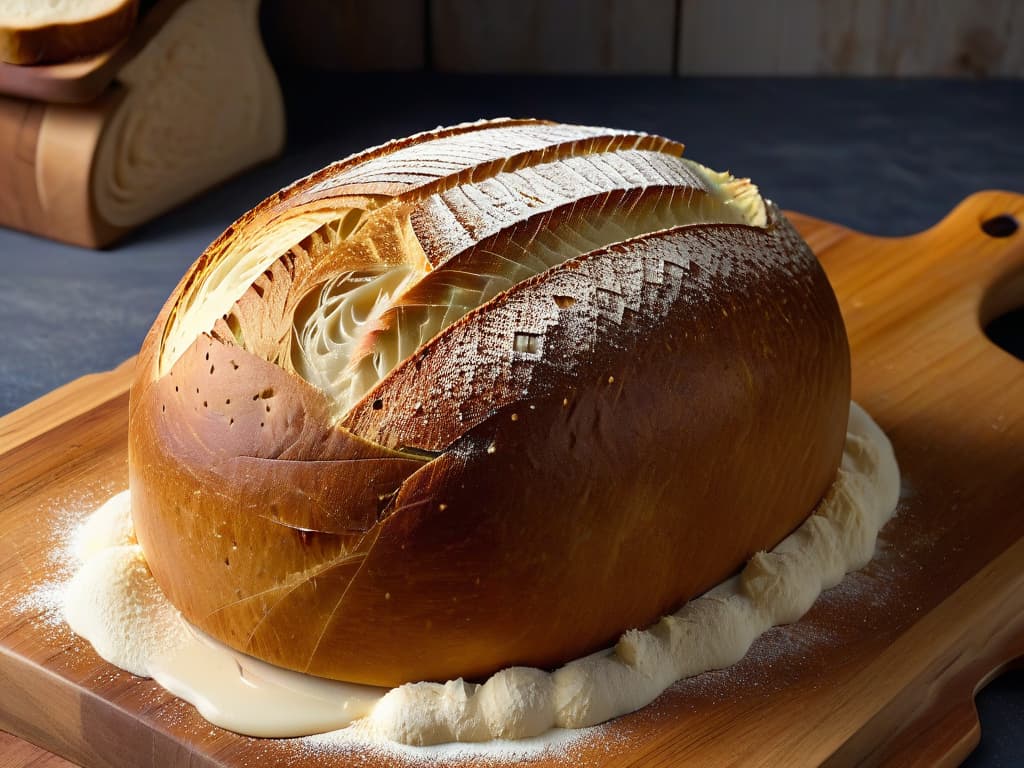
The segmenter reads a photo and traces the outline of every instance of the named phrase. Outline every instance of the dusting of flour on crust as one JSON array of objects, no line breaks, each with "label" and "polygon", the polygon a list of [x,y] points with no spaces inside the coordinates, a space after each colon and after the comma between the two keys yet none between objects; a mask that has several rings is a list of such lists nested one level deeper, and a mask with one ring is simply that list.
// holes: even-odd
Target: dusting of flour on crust
[{"label": "dusting of flour on crust", "polygon": [[[412,683],[381,693],[366,715],[347,728],[301,739],[307,749],[342,754],[379,750],[403,759],[511,761],[548,754],[569,754],[573,746],[594,733],[594,726],[647,705],[675,682],[737,663],[761,634],[775,626],[796,621],[810,608],[822,591],[839,583],[847,572],[863,567],[874,554],[878,532],[895,510],[900,490],[899,471],[888,438],[860,407],[851,402],[847,439],[837,479],[810,518],[770,552],[756,553],[742,572],[646,629],[626,632],[614,647],[568,663],[554,672],[518,667],[502,670],[480,685],[457,680],[444,683]],[[85,562],[64,594],[65,615],[72,629],[90,641],[103,658],[122,668],[146,676],[155,659],[184,647],[195,634],[156,586],[133,535],[127,492],[110,499],[79,531],[74,549]],[[282,670],[280,674],[310,678]]]}]

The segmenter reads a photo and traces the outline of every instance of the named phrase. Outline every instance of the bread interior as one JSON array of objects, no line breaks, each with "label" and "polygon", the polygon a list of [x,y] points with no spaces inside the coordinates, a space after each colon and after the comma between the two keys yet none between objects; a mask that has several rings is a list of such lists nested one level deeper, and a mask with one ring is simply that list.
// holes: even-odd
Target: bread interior
[{"label": "bread interior", "polygon": [[[687,225],[722,223],[766,226],[765,203],[752,183],[681,158],[671,157],[694,183],[680,184],[651,174],[650,180],[600,185],[589,182],[590,194],[556,194],[556,205],[541,199],[514,222],[448,252],[433,247],[433,265],[412,227],[409,212],[418,203],[382,198],[360,198],[358,207],[334,207],[316,204],[259,227],[243,227],[225,235],[193,269],[166,323],[156,373],[163,376],[196,338],[208,332],[296,373],[329,396],[338,422],[396,366],[465,315],[495,299],[514,286],[589,252],[660,230]],[[302,253],[309,273],[293,272],[291,287],[266,292],[272,265],[294,253]],[[500,207],[488,214],[485,200],[479,209],[484,215],[500,216]],[[500,188],[505,174],[494,177]]]},{"label": "bread interior", "polygon": [[[336,250],[361,223],[365,210],[347,209],[340,212],[336,210],[314,210],[300,213],[269,228],[252,228],[240,229],[227,238],[219,258],[211,260],[208,266],[199,262],[185,281],[193,281],[185,287],[166,324],[160,350],[157,376],[165,374],[197,337],[210,331],[220,317],[229,318],[231,313],[225,313],[266,270],[297,242],[313,239],[325,246],[324,250]],[[245,347],[244,340],[236,335],[236,342]]]},{"label": "bread interior", "polygon": [[628,194],[608,193],[594,195],[528,219],[462,253],[454,255],[428,272],[406,265],[388,267],[381,265],[347,271],[323,283],[299,305],[294,315],[290,354],[291,369],[328,394],[334,402],[336,418],[340,419],[398,364],[457,320],[516,285],[590,251],[664,229],[692,224],[725,223],[765,226],[765,205],[753,184],[681,158],[711,191],[680,187],[644,188]]}]

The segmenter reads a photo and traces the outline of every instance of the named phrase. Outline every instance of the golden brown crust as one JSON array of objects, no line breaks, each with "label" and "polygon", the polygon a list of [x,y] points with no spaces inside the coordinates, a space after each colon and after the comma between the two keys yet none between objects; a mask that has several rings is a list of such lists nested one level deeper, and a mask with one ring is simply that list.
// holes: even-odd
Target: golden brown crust
[{"label": "golden brown crust", "polygon": [[[802,521],[833,480],[842,447],[849,396],[846,338],[831,292],[808,252],[801,270],[769,269],[756,255],[783,251],[799,241],[783,221],[779,235],[739,227],[699,228],[646,238],[565,265],[564,279],[538,279],[515,290],[520,296],[486,306],[428,346],[419,370],[410,362],[378,389],[400,399],[387,413],[417,412],[447,428],[419,430],[434,439],[424,447],[449,450],[404,483],[358,578],[351,583],[327,633],[358,640],[326,646],[308,671],[376,682],[482,675],[509,664],[551,666],[611,643],[625,628],[643,626],[736,571],[754,552],[774,545]],[[498,355],[469,383],[445,370],[466,346],[507,350],[523,306],[546,301],[552,309],[540,356]],[[642,281],[640,305],[594,307],[602,281],[613,274],[624,279],[644,249],[655,258],[677,256],[663,275]],[[705,295],[701,277],[714,267],[714,256],[732,251],[752,258],[751,274]],[[406,660],[387,639],[402,627],[417,628],[418,656]],[[394,433],[361,416],[386,412],[363,407],[349,426],[384,441]],[[678,288],[679,292],[654,325],[651,308]],[[574,297],[574,305],[559,310],[557,296]],[[362,627],[361,616],[375,616],[375,628]],[[388,669],[386,681],[367,670]]]},{"label": "golden brown crust", "polygon": [[[409,233],[418,198],[377,200],[358,221],[394,234],[305,240],[269,266],[215,322],[160,372],[157,360],[173,314],[233,244],[320,194],[320,204],[353,211],[352,198],[330,198],[333,175],[317,175],[254,210],[208,250],[165,307],[144,344],[131,402],[131,489],[136,529],[157,581],[188,620],[235,647],[283,666],[335,678],[378,684],[485,674],[510,664],[553,665],[606,644],[627,628],[644,625],[735,571],[753,552],[773,546],[802,521],[833,480],[843,444],[849,396],[849,353],[838,307],[819,264],[780,212],[770,205],[767,225],[701,224],[675,227],[576,255],[506,290],[443,330],[395,368],[338,421],[335,403],[276,359],[298,299],[359,249],[390,241],[399,264],[425,258],[453,274],[515,240],[508,229],[472,225],[469,250],[448,249]],[[580,203],[571,220],[586,220],[663,193],[606,192],[599,208]],[[567,221],[564,208],[557,214],[513,213],[527,230],[555,231],[546,217]],[[435,202],[452,183],[434,171]],[[578,200],[597,199],[592,185],[579,182]],[[351,180],[360,164],[341,164]],[[677,187],[692,197],[701,185]],[[558,131],[542,139],[559,144]]]},{"label": "golden brown crust", "polygon": [[138,0],[124,0],[104,14],[90,19],[66,23],[54,23],[32,27],[0,26],[0,60],[11,64],[26,65],[66,61],[74,58],[107,50],[126,38],[134,27],[138,12]]},{"label": "golden brown crust", "polygon": [[[271,231],[302,216],[318,217],[319,223],[329,227],[334,215],[345,217],[354,212],[389,209],[367,225],[382,230],[377,236],[366,236],[348,246],[342,257],[314,267],[304,277],[304,286],[344,268],[345,264],[359,265],[368,262],[397,263],[409,258],[401,225],[408,221],[411,205],[471,179],[478,181],[506,171],[567,157],[629,149],[641,149],[679,156],[684,146],[658,136],[610,129],[565,125],[530,119],[504,119],[476,122],[425,132],[373,148],[328,166],[275,193],[237,219],[207,249],[187,273],[171,297],[171,313],[163,327],[165,338],[174,328],[180,314],[188,310],[215,266],[259,242],[262,232]],[[301,236],[297,247],[309,250],[310,243]],[[311,225],[309,232],[321,231]]]},{"label": "golden brown crust", "polygon": [[401,482],[422,465],[422,460],[400,455],[330,426],[329,406],[322,394],[281,369],[246,352],[205,337],[196,341],[167,376],[133,391],[130,437],[130,482],[136,531],[157,581],[180,610],[197,625],[242,648],[279,593],[309,579],[316,581],[353,567],[363,546],[374,538],[379,512]]}]

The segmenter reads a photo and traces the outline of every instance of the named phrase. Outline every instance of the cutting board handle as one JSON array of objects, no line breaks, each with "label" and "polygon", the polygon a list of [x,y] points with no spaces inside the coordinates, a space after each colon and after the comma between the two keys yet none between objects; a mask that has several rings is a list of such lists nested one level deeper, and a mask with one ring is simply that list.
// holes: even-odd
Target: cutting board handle
[{"label": "cutting board handle", "polygon": [[[983,332],[995,320],[1012,311],[1024,308],[1024,195],[989,191],[976,194],[963,201],[939,226],[949,231],[960,226],[959,218],[976,222],[979,233],[975,235],[984,243],[984,251],[966,265],[976,276],[976,286],[981,289],[977,314],[977,327]],[[1024,667],[1024,627],[1018,606],[1015,618],[1011,612],[1001,633],[1001,643],[994,636],[976,664],[950,679],[945,689],[954,704],[945,717],[936,719],[933,729],[961,735],[960,750],[951,750],[948,763],[955,766],[976,747],[980,740],[981,726],[975,699],[981,690],[1006,671]],[[1018,556],[1015,560],[1018,569],[1024,565]],[[959,250],[954,257],[963,258],[965,253]],[[1024,361],[1018,374],[1024,378]],[[915,741],[919,747],[922,741],[920,735]]]},{"label": "cutting board handle", "polygon": [[[1014,435],[1024,416],[1024,362],[993,343],[984,330],[994,319],[1024,306],[1024,195],[987,190],[966,198],[936,225],[920,233],[898,238],[872,237],[797,215],[791,217],[817,255],[836,290],[850,336],[853,355],[853,394],[889,433],[914,494],[930,500],[915,504],[921,525],[957,507],[958,493],[987,495],[982,475],[990,471],[989,483],[1004,469],[1012,475],[1021,455]],[[829,760],[828,765],[958,765],[978,743],[981,734],[974,696],[989,682],[1024,658],[1024,539],[996,539],[989,531],[960,528],[953,542],[977,537],[997,556],[902,635],[863,673],[877,682],[900,678],[898,690]],[[932,462],[939,453],[948,464],[945,476],[922,477],[916,473],[926,454]],[[971,456],[983,448],[993,463],[988,467]]]},{"label": "cutting board handle", "polygon": [[974,347],[973,354],[1005,356],[985,335],[984,329],[992,320],[1024,305],[1024,195],[1001,191],[984,191],[968,196],[934,227],[910,236],[893,238],[868,236],[796,213],[787,214],[819,257],[833,285],[841,286],[840,304],[848,327],[871,326],[872,318],[905,319],[913,317],[913,323],[922,329],[922,344],[926,328],[933,341],[940,335],[951,350],[962,344]]},{"label": "cutting board handle", "polygon": [[[943,650],[928,649],[931,660],[917,680],[876,714],[875,720],[827,761],[828,766],[872,765],[905,768],[909,766],[953,768],[961,763],[980,742],[981,726],[975,702],[976,694],[1005,671],[1024,666],[1024,601],[1019,597],[1024,586],[1024,542],[1023,538],[932,612],[932,627],[916,626],[885,654],[913,665],[912,656],[925,642],[913,635],[925,633],[940,637],[938,644]],[[943,642],[941,635],[956,636],[953,642]]]},{"label": "cutting board handle", "polygon": [[977,200],[978,209],[976,213],[979,229],[990,242],[990,248],[1001,250],[985,284],[986,289],[979,308],[979,320],[983,328],[997,318],[1013,310],[1024,307],[1024,196],[1007,193],[984,192],[967,199],[964,204]]},{"label": "cutting board handle", "polygon": [[[963,290],[978,299],[977,320],[982,328],[1001,315],[1024,306],[1024,195],[1000,191],[983,191],[967,197],[933,228],[910,238],[921,241],[923,245],[941,246],[942,260],[963,279]],[[914,251],[931,269],[935,264],[926,247]],[[951,242],[958,247],[949,247]]]}]

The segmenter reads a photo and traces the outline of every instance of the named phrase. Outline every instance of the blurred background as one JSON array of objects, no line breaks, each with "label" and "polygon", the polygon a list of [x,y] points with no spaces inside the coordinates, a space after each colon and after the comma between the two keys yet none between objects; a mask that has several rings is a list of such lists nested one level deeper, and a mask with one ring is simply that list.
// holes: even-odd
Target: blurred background
[{"label": "blurred background", "polygon": [[456,73],[632,74],[679,76],[734,75],[1009,78],[1024,76],[1024,4],[1016,0],[516,0],[394,0],[384,3],[349,0],[265,0],[263,12],[268,47],[275,62],[292,68],[326,71],[430,71]]}]

